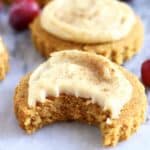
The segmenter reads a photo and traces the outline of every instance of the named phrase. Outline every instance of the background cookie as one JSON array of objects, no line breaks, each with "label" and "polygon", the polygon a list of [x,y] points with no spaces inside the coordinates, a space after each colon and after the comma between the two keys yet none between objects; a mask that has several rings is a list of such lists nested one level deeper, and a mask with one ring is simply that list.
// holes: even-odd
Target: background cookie
[{"label": "background cookie", "polygon": [[[99,44],[85,44],[75,43],[63,40],[47,32],[41,27],[40,22],[40,17],[39,17],[34,20],[34,21],[30,26],[32,38],[37,51],[39,51],[43,56],[48,57],[51,52],[67,49],[79,49],[84,51],[93,52],[99,54],[100,54],[119,64],[121,64],[125,61],[129,59],[139,51],[141,47],[143,40],[143,27],[139,18],[137,18],[137,22],[128,35],[128,36],[118,41],[112,42],[103,43]],[[93,50],[94,48],[94,52]]]}]

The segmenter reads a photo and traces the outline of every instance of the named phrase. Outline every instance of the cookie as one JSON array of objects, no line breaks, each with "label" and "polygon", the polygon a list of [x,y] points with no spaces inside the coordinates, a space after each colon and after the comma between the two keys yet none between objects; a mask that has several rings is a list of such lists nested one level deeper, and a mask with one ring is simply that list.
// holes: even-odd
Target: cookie
[{"label": "cookie", "polygon": [[[106,146],[114,146],[120,141],[128,139],[139,127],[144,121],[147,104],[146,97],[143,85],[139,81],[136,76],[135,76],[120,66],[114,64],[102,56],[85,52],[77,51],[73,51],[64,51],[52,54],[48,61],[42,65],[32,73],[24,76],[17,87],[15,92],[14,103],[15,113],[21,128],[23,128],[26,132],[30,134],[46,125],[61,121],[73,120],[87,123],[88,124],[97,126],[101,131],[103,138],[103,144]],[[44,85],[50,86],[48,90],[49,94],[44,95],[44,90],[39,91],[39,87],[44,87]],[[99,95],[96,94],[97,88],[96,90],[98,84],[107,94],[103,94],[103,92]],[[59,75],[59,88],[57,87],[57,83],[53,79]],[[117,81],[118,83],[117,91],[115,86],[112,80],[116,80],[115,85]],[[96,95],[105,98],[103,99],[97,99]],[[124,104],[120,108],[120,102],[122,103],[124,100]],[[84,76],[83,76],[84,71],[88,73]],[[104,84],[108,81],[108,85]],[[123,88],[125,84],[127,88]],[[56,88],[56,96],[54,95]],[[61,72],[61,75],[56,73]],[[114,90],[114,93],[109,91]],[[68,81],[72,82],[70,85]],[[114,97],[113,101],[110,100]],[[38,74],[46,72],[44,74]],[[77,73],[77,68],[79,69]]]},{"label": "cookie", "polygon": [[6,74],[7,73],[9,69],[8,54],[8,53],[5,46],[4,45],[1,39],[0,40],[0,80],[3,80],[5,78]]},{"label": "cookie", "polygon": [[[53,52],[62,50],[67,49],[79,49],[83,51],[92,52],[102,55],[119,64],[121,64],[125,61],[131,58],[140,50],[143,40],[143,26],[139,17],[135,16],[134,26],[132,24],[131,28],[128,33],[120,38],[113,40],[113,37],[116,38],[118,34],[119,30],[111,28],[113,29],[111,30],[117,30],[113,33],[109,33],[114,35],[107,35],[108,31],[103,33],[103,31],[99,26],[100,34],[97,39],[91,37],[96,35],[91,33],[88,33],[92,35],[88,38],[87,35],[82,37],[82,32],[86,32],[85,31],[79,32],[79,28],[73,28],[76,32],[72,33],[72,25],[71,25],[67,22],[64,23],[61,19],[57,22],[52,22],[49,18],[55,17],[56,16],[49,17],[44,13],[43,13],[39,16],[38,16],[30,26],[32,39],[37,51],[41,53],[44,57],[49,57],[49,54]],[[79,14],[72,17],[69,16],[70,14],[63,15],[67,18],[66,16],[68,15],[69,21],[73,19],[79,21],[77,22],[81,27],[84,26],[83,22],[84,23],[82,19],[77,20],[80,15]],[[47,10],[47,14],[51,14],[51,11],[49,7],[51,7],[51,3],[56,3],[51,1],[48,5],[44,9],[46,13]],[[61,26],[57,28],[57,26],[53,28],[53,23],[55,24],[56,23],[60,24],[62,21],[64,24]],[[43,27],[42,22],[44,23],[43,19],[44,15],[48,17],[46,17],[47,23],[45,20],[45,28]],[[83,16],[87,15],[88,11],[83,12],[85,11],[81,12]],[[73,13],[79,13],[79,11],[76,7],[76,10],[73,10]],[[95,27],[93,26],[93,32],[97,32],[94,29]],[[47,28],[54,31],[49,31],[45,29]],[[112,24],[115,21],[116,18],[112,20]],[[110,24],[109,23],[109,27],[114,25]],[[94,23],[94,19],[90,21]],[[76,41],[72,41],[74,37]],[[94,4],[90,7],[94,7],[95,5]],[[110,21],[110,18],[106,18],[105,20],[109,19]],[[80,33],[80,39],[78,39],[79,35]],[[101,27],[104,28],[105,24]],[[91,29],[87,29],[92,31],[92,26]],[[125,32],[124,30],[119,32]],[[68,36],[67,33],[71,33]],[[103,5],[100,4],[101,8]],[[69,28],[68,30],[69,26],[71,26],[70,29]],[[101,19],[101,16],[98,17]],[[107,0],[105,1],[109,1],[111,0]],[[64,13],[62,10],[62,14]],[[64,19],[62,15],[61,17]],[[113,7],[112,10],[114,11]],[[66,24],[65,23],[68,25],[64,26]],[[131,20],[133,20],[132,17]],[[116,2],[119,3],[121,2]],[[103,38],[104,35],[104,40]]]}]

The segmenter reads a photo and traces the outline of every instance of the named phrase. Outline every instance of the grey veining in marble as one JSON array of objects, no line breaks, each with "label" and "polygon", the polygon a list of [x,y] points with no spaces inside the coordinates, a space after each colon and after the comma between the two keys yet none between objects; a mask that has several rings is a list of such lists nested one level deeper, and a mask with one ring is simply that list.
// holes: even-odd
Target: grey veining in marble
[{"label": "grey veining in marble", "polygon": [[[11,29],[8,23],[8,12],[7,8],[4,12],[0,12],[0,34],[3,38],[9,50],[11,57],[10,59],[11,69],[6,78],[3,82],[0,82],[0,150],[5,150],[34,149],[39,150],[43,149],[58,150],[67,150],[65,149],[74,150],[102,150],[106,149],[111,150],[111,149],[118,150],[150,150],[150,108],[148,108],[147,118],[145,123],[141,126],[137,133],[132,136],[128,141],[120,143],[117,147],[113,148],[106,148],[102,147],[99,143],[99,131],[97,128],[77,123],[61,123],[49,126],[46,127],[34,134],[30,136],[26,135],[18,125],[14,114],[13,105],[13,98],[14,90],[20,79],[23,75],[30,71],[45,60],[35,51],[31,41],[30,35],[29,31],[21,32],[17,33]],[[141,17],[144,23],[145,29],[145,38],[144,45],[140,53],[131,60],[125,63],[125,67],[129,70],[135,74],[140,78],[140,71],[142,62],[146,59],[150,57],[150,0],[134,0],[132,6],[135,10]],[[150,106],[150,93],[147,89],[148,101]]]}]

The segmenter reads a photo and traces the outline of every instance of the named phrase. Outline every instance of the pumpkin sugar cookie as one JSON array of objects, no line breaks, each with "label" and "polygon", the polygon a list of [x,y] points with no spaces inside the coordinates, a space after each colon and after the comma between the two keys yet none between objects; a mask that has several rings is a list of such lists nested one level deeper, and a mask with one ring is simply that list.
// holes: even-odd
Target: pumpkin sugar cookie
[{"label": "pumpkin sugar cookie", "polygon": [[136,16],[132,9],[128,5],[123,2],[112,0],[62,0],[60,4],[60,0],[55,0],[48,3],[45,7],[42,12],[34,21],[30,26],[33,42],[38,51],[45,57],[49,57],[49,54],[52,52],[58,51],[66,49],[79,49],[84,51],[93,52],[97,54],[100,54],[119,64],[121,64],[125,61],[129,59],[139,51],[141,47],[143,40],[143,27],[140,18]]},{"label": "pumpkin sugar cookie", "polygon": [[5,78],[6,74],[7,73],[9,68],[8,59],[8,53],[4,44],[1,38],[0,39],[0,80],[3,80]]},{"label": "pumpkin sugar cookie", "polygon": [[46,62],[42,64],[34,71],[30,74],[24,76],[17,87],[15,92],[14,103],[15,112],[20,126],[28,133],[32,133],[46,125],[56,122],[63,121],[72,120],[84,122],[90,125],[96,125],[101,131],[103,138],[103,144],[106,146],[116,145],[120,141],[125,140],[135,132],[144,121],[147,104],[145,92],[143,86],[137,78],[122,67],[115,64],[110,61],[105,57],[91,53],[74,50],[67,50],[65,51],[52,53],[50,58]]}]

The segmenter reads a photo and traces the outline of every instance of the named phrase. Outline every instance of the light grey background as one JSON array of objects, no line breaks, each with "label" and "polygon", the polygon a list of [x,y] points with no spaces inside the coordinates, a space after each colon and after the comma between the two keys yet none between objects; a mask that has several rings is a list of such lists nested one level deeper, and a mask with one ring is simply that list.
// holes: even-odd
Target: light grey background
[{"label": "light grey background", "polygon": [[[78,123],[61,123],[48,126],[40,130],[34,134],[30,136],[26,135],[18,125],[14,114],[13,107],[13,98],[14,90],[20,79],[23,75],[30,71],[41,63],[44,59],[35,51],[31,41],[30,35],[29,31],[16,33],[12,30],[8,24],[8,13],[7,8],[4,12],[0,12],[0,34],[3,38],[9,50],[11,57],[10,59],[11,69],[8,74],[6,79],[0,83],[0,150],[20,150],[18,149],[27,150],[34,149],[39,150],[43,149],[56,150],[101,150],[107,149],[122,150],[146,150],[150,149],[150,108],[148,111],[146,122],[141,127],[136,134],[135,134],[127,141],[123,142],[119,144],[114,148],[105,148],[100,145],[103,145],[99,143],[100,135],[99,130],[95,127],[90,126]],[[141,16],[144,23],[145,29],[145,40],[144,45],[142,51],[131,60],[125,64],[125,67],[132,72],[140,77],[140,72],[141,64],[145,59],[150,58],[150,0],[133,0],[134,2],[132,5],[136,12]],[[150,92],[148,92],[149,97],[148,99],[150,104]]]}]

